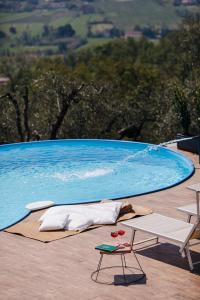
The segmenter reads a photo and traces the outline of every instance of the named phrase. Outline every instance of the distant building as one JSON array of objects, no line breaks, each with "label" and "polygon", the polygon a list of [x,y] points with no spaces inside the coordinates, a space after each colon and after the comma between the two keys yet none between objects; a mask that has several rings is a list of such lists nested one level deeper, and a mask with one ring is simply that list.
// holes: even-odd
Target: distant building
[{"label": "distant building", "polygon": [[175,6],[184,5],[185,6],[198,5],[199,4],[199,0],[174,0],[173,3]]},{"label": "distant building", "polygon": [[182,0],[182,5],[189,5],[194,4],[192,2],[194,1],[191,0]]},{"label": "distant building", "polygon": [[139,39],[143,37],[143,35],[142,31],[140,31],[134,30],[136,31],[132,31],[126,32],[124,37],[126,38],[124,39],[131,38]]},{"label": "distant building", "polygon": [[101,37],[108,38],[112,37],[113,33],[113,31],[115,28],[112,22],[106,21],[95,21],[93,22],[89,22],[88,25],[88,37]]},{"label": "distant building", "polygon": [[0,85],[4,85],[8,83],[10,80],[8,77],[0,77]]},{"label": "distant building", "polygon": [[66,3],[64,2],[49,2],[48,0],[47,4],[48,2],[48,8],[53,9],[58,9],[65,8],[66,7]]}]

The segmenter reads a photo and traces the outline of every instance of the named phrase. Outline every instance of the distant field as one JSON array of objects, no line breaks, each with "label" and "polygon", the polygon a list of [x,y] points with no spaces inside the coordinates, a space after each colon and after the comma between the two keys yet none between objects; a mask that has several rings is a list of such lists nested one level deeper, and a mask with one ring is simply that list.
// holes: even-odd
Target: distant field
[{"label": "distant field", "polygon": [[78,51],[89,48],[103,45],[104,44],[108,43],[114,39],[108,38],[88,38],[88,43],[80,47],[77,51]]},{"label": "distant field", "polygon": [[[15,45],[16,48],[20,46],[20,40],[25,31],[31,38],[42,38],[43,28],[45,24],[54,29],[70,23],[76,32],[76,36],[83,38],[87,38],[88,28],[88,23],[92,21],[105,21],[105,23],[111,21],[117,28],[122,30],[125,32],[133,30],[136,25],[143,26],[163,26],[175,29],[182,19],[177,13],[185,10],[194,11],[199,11],[199,7],[177,7],[179,8],[173,6],[170,0],[164,5],[160,5],[158,0],[96,0],[90,3],[95,9],[96,13],[84,14],[81,10],[70,10],[66,8],[60,9],[47,9],[35,10],[31,12],[13,13],[0,13],[0,30],[5,32],[7,36],[6,39],[2,39],[0,49],[1,50],[6,46],[7,47]],[[102,43],[103,39],[90,38],[88,44],[83,46],[82,48],[93,45]],[[10,26],[15,26],[17,32],[14,34],[10,33]],[[79,0],[75,0],[70,2],[79,5],[83,5],[83,2]],[[46,46],[50,49],[54,41],[49,45]],[[97,25],[97,27],[103,25]]]},{"label": "distant field", "polygon": [[9,31],[10,26],[15,26],[17,32],[16,35],[17,36],[19,37],[24,31],[27,31],[31,36],[35,36],[39,34],[41,34],[43,27],[43,23],[14,23],[10,24],[6,23],[0,26],[0,29],[7,33],[9,35],[11,35]]},{"label": "distant field", "polygon": [[97,21],[101,21],[103,19],[101,15],[91,14],[87,15],[83,15],[79,17],[73,19],[71,23],[71,24],[76,31],[79,36],[86,36],[88,30],[87,29],[87,24],[88,22]]},{"label": "distant field", "polygon": [[63,16],[59,18],[55,18],[55,19],[50,21],[49,23],[48,21],[48,25],[52,26],[56,28],[57,27],[62,26],[68,23],[71,23],[72,22],[74,17],[73,16],[69,16],[65,15],[67,16]]},{"label": "distant field", "polygon": [[106,0],[100,0],[96,2],[97,8],[104,7],[105,15],[111,20],[118,26],[126,30],[130,30],[136,25],[144,26],[145,25],[152,25],[163,24],[169,26],[173,26],[180,22],[181,18],[176,15],[175,7],[170,3],[164,6],[159,5],[157,0],[132,0],[128,1]]},{"label": "distant field", "polygon": [[0,24],[8,22],[9,23],[10,23],[14,22],[18,20],[22,20],[23,18],[30,17],[32,15],[36,14],[36,12],[23,12],[19,13],[0,13]]},{"label": "distant field", "polygon": [[56,46],[23,46],[13,47],[15,48],[10,47],[8,48],[5,44],[4,48],[1,48],[5,51],[9,51],[10,54],[28,53],[33,53],[42,52],[40,53],[47,51],[51,51],[52,53],[53,54],[57,52],[58,51],[58,47]]}]

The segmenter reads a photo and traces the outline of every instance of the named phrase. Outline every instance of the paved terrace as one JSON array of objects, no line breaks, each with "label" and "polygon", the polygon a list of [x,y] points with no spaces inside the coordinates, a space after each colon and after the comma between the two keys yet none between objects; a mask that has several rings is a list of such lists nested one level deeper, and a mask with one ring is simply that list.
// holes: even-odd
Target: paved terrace
[{"label": "paved terrace", "polygon": [[[146,248],[139,252],[138,256],[146,274],[146,279],[133,285],[127,286],[107,286],[94,283],[90,278],[91,272],[95,270],[99,256],[98,251],[94,250],[95,245],[104,242],[108,242],[111,240],[110,233],[113,229],[112,225],[96,229],[74,236],[66,238],[46,244],[19,236],[2,232],[0,232],[0,300],[14,299],[27,300],[35,299],[42,300],[49,299],[92,300],[151,299],[180,299],[195,300],[200,299],[200,270],[196,274],[190,273],[186,260],[182,259],[176,246],[163,241],[164,243],[155,247]],[[149,206],[156,212],[181,219],[186,221],[186,216],[176,210],[177,206],[185,205],[191,203],[195,200],[195,193],[185,187],[191,184],[200,182],[200,168],[197,156],[187,154],[194,161],[196,168],[194,176],[182,184],[170,189],[147,195],[128,199],[132,203]],[[105,264],[116,264],[120,258],[118,257],[110,256],[104,259]],[[196,251],[200,253],[200,245],[194,247],[194,256]],[[139,232],[137,238],[140,239],[144,237]],[[119,224],[115,229],[123,228]],[[131,232],[127,231],[127,235]],[[129,260],[131,264],[131,256]]]}]

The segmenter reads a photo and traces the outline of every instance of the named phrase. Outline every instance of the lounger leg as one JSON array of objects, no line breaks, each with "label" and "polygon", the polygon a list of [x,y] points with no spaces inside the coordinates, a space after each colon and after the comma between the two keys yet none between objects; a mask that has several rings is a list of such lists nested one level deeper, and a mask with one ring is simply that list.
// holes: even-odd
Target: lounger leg
[{"label": "lounger leg", "polygon": [[121,254],[121,259],[123,272],[124,281],[126,282],[125,272],[124,267],[125,269],[123,259],[123,254]]},{"label": "lounger leg", "polygon": [[184,248],[186,249],[186,253],[188,260],[191,272],[193,269],[194,269],[192,259],[190,253],[190,251],[188,245]]},{"label": "lounger leg", "polygon": [[190,223],[191,219],[192,216],[190,215],[188,215],[187,222]]},{"label": "lounger leg", "polygon": [[145,274],[139,261],[134,250],[132,250],[132,252],[136,260],[139,267],[143,274]]},{"label": "lounger leg", "polygon": [[97,269],[96,282],[97,280],[99,273],[102,261],[103,257],[103,254],[101,254],[98,265]]}]

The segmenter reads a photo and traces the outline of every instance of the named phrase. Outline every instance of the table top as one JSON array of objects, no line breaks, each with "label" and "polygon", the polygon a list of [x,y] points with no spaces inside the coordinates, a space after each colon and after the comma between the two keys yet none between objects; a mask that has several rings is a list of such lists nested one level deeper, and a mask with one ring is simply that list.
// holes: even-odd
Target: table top
[{"label": "table top", "polygon": [[190,215],[197,215],[197,207],[196,203],[192,203],[194,204],[191,204],[183,206],[177,208],[177,210],[184,212]]},{"label": "table top", "polygon": [[200,192],[200,183],[198,183],[194,184],[186,187],[189,189],[197,192]]}]

